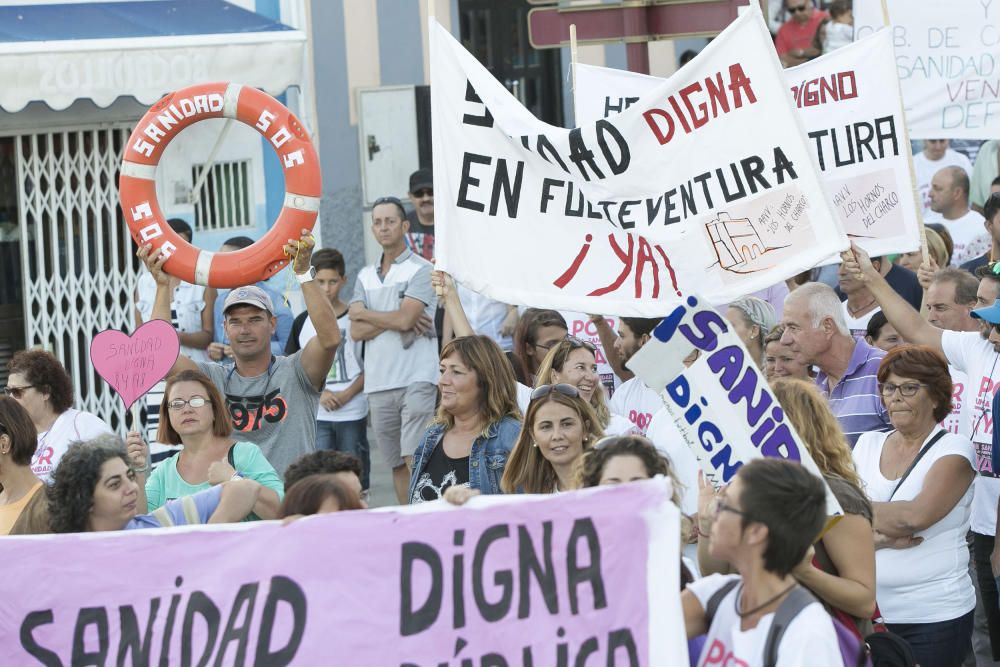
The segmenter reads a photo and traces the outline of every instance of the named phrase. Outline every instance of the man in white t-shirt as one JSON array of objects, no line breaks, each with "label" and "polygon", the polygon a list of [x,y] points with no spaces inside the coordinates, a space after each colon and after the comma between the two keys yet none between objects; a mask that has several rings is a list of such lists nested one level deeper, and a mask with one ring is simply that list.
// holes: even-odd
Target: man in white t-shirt
[{"label": "man in white t-shirt", "polygon": [[[928,285],[926,292],[927,320],[930,324],[940,329],[950,331],[979,332],[982,328],[982,324],[971,316],[971,312],[977,305],[977,293],[980,281],[966,271],[953,268],[946,268],[936,272]],[[953,366],[949,366],[953,387],[952,411],[941,425],[950,432],[970,437],[971,425],[969,403],[965,399],[967,395],[968,375]]]},{"label": "man in white t-shirt", "polygon": [[924,207],[924,214],[930,212],[930,198],[931,178],[944,167],[953,166],[961,167],[971,180],[973,169],[972,164],[965,155],[949,147],[949,139],[929,139],[923,141],[923,151],[913,156],[913,161],[918,190]]},{"label": "man in white t-shirt", "polygon": [[992,247],[992,239],[985,229],[983,216],[969,207],[969,180],[967,174],[961,168],[952,166],[943,168],[932,177],[930,196],[932,213],[925,216],[925,223],[939,222],[946,228],[953,240],[954,247],[950,265],[957,267],[984,254]]},{"label": "man in white t-shirt", "polygon": [[[1000,383],[1000,337],[990,328],[979,331],[945,331],[931,324],[892,290],[871,263],[866,253],[852,244],[852,251],[844,254],[846,270],[867,283],[890,323],[912,343],[926,345],[943,354],[951,367],[968,375],[969,391],[965,392],[964,401],[969,404],[969,436],[975,446],[978,470],[972,507],[973,560],[976,573],[974,580],[982,600],[982,607],[987,617],[994,661],[1000,659],[1000,599],[992,573],[990,558],[994,550],[998,507],[1000,499],[1000,480],[992,469],[992,450],[993,428],[992,400]],[[981,317],[985,308],[994,305],[1000,293],[1000,275],[982,271],[977,293],[978,312]]]},{"label": "man in white t-shirt", "polygon": [[[739,575],[711,575],[690,584],[682,593],[682,605],[688,638],[707,634],[698,663],[699,667],[720,666],[760,667],[768,663],[768,653],[777,667],[842,667],[844,663],[833,621],[821,603],[796,581],[792,572],[801,562],[826,521],[824,483],[798,463],[767,457],[745,464],[718,497],[709,533],[707,548],[712,558],[730,563]],[[710,522],[700,516],[702,526]]]},{"label": "man in white t-shirt", "polygon": [[[616,390],[609,403],[610,412],[626,418],[632,423],[638,433],[645,435],[653,416],[663,405],[663,401],[657,392],[649,388],[636,376],[626,381]],[[615,341],[614,346],[620,357],[623,365],[651,338],[651,333],[663,318],[644,318],[623,317],[619,319],[618,337]]]}]

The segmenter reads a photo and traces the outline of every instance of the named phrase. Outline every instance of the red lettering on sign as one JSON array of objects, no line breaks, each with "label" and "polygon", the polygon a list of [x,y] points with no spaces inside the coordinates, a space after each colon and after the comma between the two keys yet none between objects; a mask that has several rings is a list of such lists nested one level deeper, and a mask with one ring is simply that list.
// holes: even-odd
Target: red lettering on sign
[{"label": "red lettering on sign", "polygon": [[[660,271],[665,270],[677,295],[682,295],[677,286],[676,275],[667,254],[659,244],[650,244],[644,237],[639,237],[639,249],[637,258],[635,237],[630,233],[627,237],[627,248],[623,249],[619,244],[614,234],[608,234],[607,238],[609,246],[623,266],[619,275],[608,285],[591,291],[587,296],[601,296],[618,290],[634,270],[634,298],[640,298],[644,295],[642,275],[647,265],[652,269],[653,274],[652,298],[659,298],[660,288]],[[585,243],[567,270],[562,273],[552,284],[563,289],[575,278],[591,248],[592,237],[589,233],[585,238]],[[652,254],[654,249],[659,256],[659,260]]]}]

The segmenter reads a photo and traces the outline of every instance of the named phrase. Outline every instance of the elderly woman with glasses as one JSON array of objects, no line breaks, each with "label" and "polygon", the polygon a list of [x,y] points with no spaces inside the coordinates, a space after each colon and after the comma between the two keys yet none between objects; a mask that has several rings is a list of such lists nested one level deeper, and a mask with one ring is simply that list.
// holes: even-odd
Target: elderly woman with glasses
[{"label": "elderly woman with glasses", "polygon": [[500,482],[512,447],[521,429],[520,414],[517,406],[514,375],[500,347],[487,336],[462,336],[445,344],[440,356],[439,407],[433,423],[425,433],[415,450],[408,497],[411,504],[435,500],[442,497],[452,487],[465,488],[487,494],[501,493]]},{"label": "elderly woman with glasses", "polygon": [[15,354],[8,364],[9,377],[4,391],[26,410],[37,432],[37,446],[31,461],[31,469],[34,475],[48,483],[51,474],[71,444],[113,431],[99,416],[73,408],[73,387],[71,379],[62,365],[51,353],[40,350],[25,350]]},{"label": "elderly woman with glasses", "polygon": [[946,432],[939,424],[951,410],[952,385],[945,358],[927,346],[905,345],[891,350],[882,361],[877,374],[881,396],[895,431],[864,433],[852,451],[857,470],[873,503],[876,544],[876,599],[889,629],[909,641],[919,664],[940,666],[961,665],[971,646],[975,592],[969,574],[969,553],[965,538],[970,526],[976,459],[974,447],[966,437]]},{"label": "elderly woman with glasses", "polygon": [[[284,490],[283,482],[256,444],[235,441],[231,436],[232,426],[219,390],[207,375],[198,370],[186,370],[171,376],[167,382],[161,407],[158,442],[184,445],[179,453],[161,463],[145,483],[145,493],[149,513],[171,500],[191,495],[236,478],[252,479],[262,486],[258,499],[247,519],[274,519],[279,517]],[[141,468],[138,472],[141,481],[147,471]]]}]

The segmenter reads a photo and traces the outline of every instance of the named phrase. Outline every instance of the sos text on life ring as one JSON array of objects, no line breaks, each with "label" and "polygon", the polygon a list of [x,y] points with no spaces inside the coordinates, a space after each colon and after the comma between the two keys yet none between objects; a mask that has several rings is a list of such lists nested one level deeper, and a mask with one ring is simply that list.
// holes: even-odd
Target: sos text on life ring
[{"label": "sos text on life ring", "polygon": [[[269,278],[289,263],[282,249],[289,239],[298,239],[302,229],[313,229],[318,213],[321,193],[321,178],[317,155],[310,139],[298,118],[271,96],[257,89],[239,84],[219,82],[191,86],[166,95],[150,108],[131,134],[123,158],[119,181],[120,204],[133,240],[139,245],[150,243],[168,256],[164,271],[189,283],[224,288],[244,286]],[[251,246],[234,252],[216,253],[197,248],[183,240],[166,222],[156,198],[155,170],[166,146],[182,130],[196,122],[212,118],[235,119],[252,127],[265,137],[277,153],[283,167],[286,190],[283,208],[276,222],[264,236]]]}]

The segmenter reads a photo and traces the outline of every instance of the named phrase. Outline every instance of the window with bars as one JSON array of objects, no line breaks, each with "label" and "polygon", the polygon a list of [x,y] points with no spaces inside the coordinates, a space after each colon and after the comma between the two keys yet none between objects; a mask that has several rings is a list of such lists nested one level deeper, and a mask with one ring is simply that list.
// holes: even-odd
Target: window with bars
[{"label": "window with bars", "polygon": [[[213,164],[198,191],[194,193],[195,229],[202,231],[217,231],[252,226],[252,209],[251,164],[250,160],[219,162]],[[205,165],[193,165],[192,170],[192,182],[197,184]]]}]

